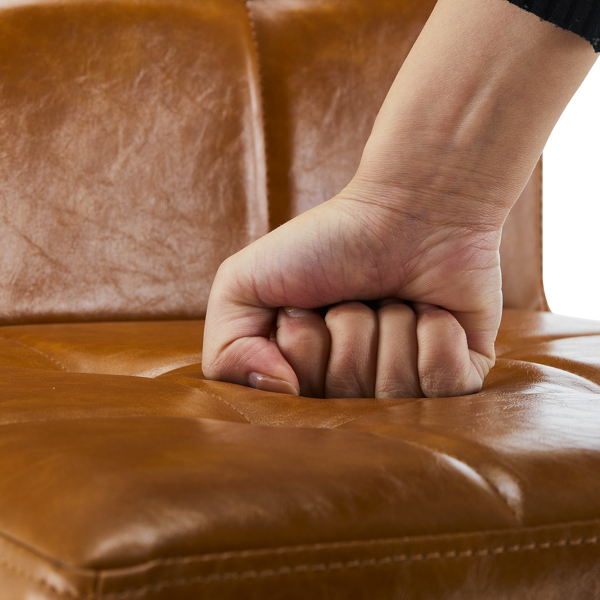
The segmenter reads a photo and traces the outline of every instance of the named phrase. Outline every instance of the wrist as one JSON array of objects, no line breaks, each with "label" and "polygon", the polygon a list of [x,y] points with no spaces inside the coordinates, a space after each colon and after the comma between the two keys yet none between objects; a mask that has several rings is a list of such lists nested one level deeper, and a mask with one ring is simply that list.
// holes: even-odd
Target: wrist
[{"label": "wrist", "polygon": [[364,152],[356,178],[362,184],[376,185],[405,202],[418,201],[440,218],[500,226],[525,185],[560,114],[594,62],[595,54],[587,42],[574,34],[559,29],[503,0],[440,0],[401,69],[380,112]]}]

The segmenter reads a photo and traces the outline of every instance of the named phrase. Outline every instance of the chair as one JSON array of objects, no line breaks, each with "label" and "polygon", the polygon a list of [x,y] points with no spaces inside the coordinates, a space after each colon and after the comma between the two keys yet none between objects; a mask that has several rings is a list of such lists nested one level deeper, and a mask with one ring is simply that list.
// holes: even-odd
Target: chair
[{"label": "chair", "polygon": [[507,222],[502,247],[505,309],[497,346],[498,361],[479,394],[451,399],[312,399],[272,394],[201,377],[202,325],[211,281],[222,260],[280,223],[335,194],[351,179],[383,97],[432,9],[435,0],[135,0],[14,1],[0,6],[0,600],[88,600],[294,599],[501,599],[599,598],[600,589],[600,323],[549,314],[541,277],[541,164],[537,168]]}]

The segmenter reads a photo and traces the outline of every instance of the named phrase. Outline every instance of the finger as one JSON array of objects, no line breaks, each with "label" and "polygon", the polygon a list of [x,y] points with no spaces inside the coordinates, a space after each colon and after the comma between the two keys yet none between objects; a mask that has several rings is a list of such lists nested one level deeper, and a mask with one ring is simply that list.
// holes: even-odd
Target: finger
[{"label": "finger", "polygon": [[386,299],[380,303],[377,312],[379,328],[375,390],[375,398],[409,398],[422,397],[419,379],[417,359],[417,320],[415,312],[406,304],[400,300],[394,299]]},{"label": "finger", "polygon": [[281,353],[276,342],[270,339],[272,326],[277,314],[277,309],[261,306],[252,292],[252,285],[244,280],[244,270],[235,268],[236,264],[229,259],[220,266],[215,279],[208,303],[204,335],[205,343],[203,350],[202,364],[203,372],[208,379],[213,379],[251,386],[261,390],[298,395],[299,391],[299,383],[293,370]]},{"label": "finger", "polygon": [[444,397],[464,395],[480,391],[486,372],[477,359],[472,360],[473,351],[469,350],[466,334],[459,322],[450,312],[429,304],[415,303],[414,307],[417,314],[418,367],[421,389],[426,397]]},{"label": "finger", "polygon": [[495,363],[495,342],[502,314],[502,299],[499,294],[495,301],[496,306],[480,312],[461,312],[453,311],[452,313],[466,333],[471,360],[482,374],[484,378]]},{"label": "finger", "polygon": [[300,395],[311,397],[324,397],[325,377],[330,348],[330,335],[323,319],[318,312],[306,309],[289,307],[278,311],[277,321],[276,342],[283,356],[295,372],[300,386]]},{"label": "finger", "polygon": [[325,396],[331,398],[374,397],[375,389],[378,334],[377,314],[364,304],[359,302],[348,302],[332,307],[326,314],[325,321],[331,337],[331,346],[325,381]]}]

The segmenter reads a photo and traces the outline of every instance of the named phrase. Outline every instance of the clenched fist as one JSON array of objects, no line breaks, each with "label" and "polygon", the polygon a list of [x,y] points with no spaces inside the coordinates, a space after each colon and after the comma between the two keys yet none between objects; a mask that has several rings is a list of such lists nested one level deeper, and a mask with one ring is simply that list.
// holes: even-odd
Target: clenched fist
[{"label": "clenched fist", "polygon": [[477,392],[494,361],[494,343],[501,316],[501,278],[498,252],[503,222],[523,189],[558,118],[597,58],[589,43],[573,33],[559,29],[504,0],[439,0],[398,74],[378,116],[355,178],[336,197],[301,215],[226,260],[217,273],[207,311],[203,363],[204,376],[267,390],[315,396],[449,396]]},{"label": "clenched fist", "polygon": [[[494,342],[501,315],[499,229],[472,230],[454,225],[430,222],[425,214],[418,216],[387,208],[354,185],[332,200],[301,215],[229,258],[220,268],[211,293],[206,322],[203,370],[207,377],[269,390],[323,397],[385,397],[452,396],[478,391],[494,360]],[[370,307],[355,301],[375,301],[385,299],[389,300]],[[315,309],[333,305],[323,317]]]}]

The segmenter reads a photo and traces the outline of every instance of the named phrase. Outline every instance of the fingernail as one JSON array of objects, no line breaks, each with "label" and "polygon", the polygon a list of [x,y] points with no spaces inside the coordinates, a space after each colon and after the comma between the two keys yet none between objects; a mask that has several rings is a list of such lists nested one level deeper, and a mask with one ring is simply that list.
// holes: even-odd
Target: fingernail
[{"label": "fingernail", "polygon": [[259,373],[254,372],[249,374],[248,379],[249,385],[255,389],[277,393],[291,394],[297,396],[300,394],[291,383]]},{"label": "fingernail", "polygon": [[285,307],[284,310],[287,315],[293,318],[298,318],[307,316],[312,315],[313,311],[302,308],[290,307]]},{"label": "fingernail", "polygon": [[440,309],[440,307],[436,305],[425,303],[416,302],[412,305],[415,312],[419,314],[423,314],[435,311]]}]

